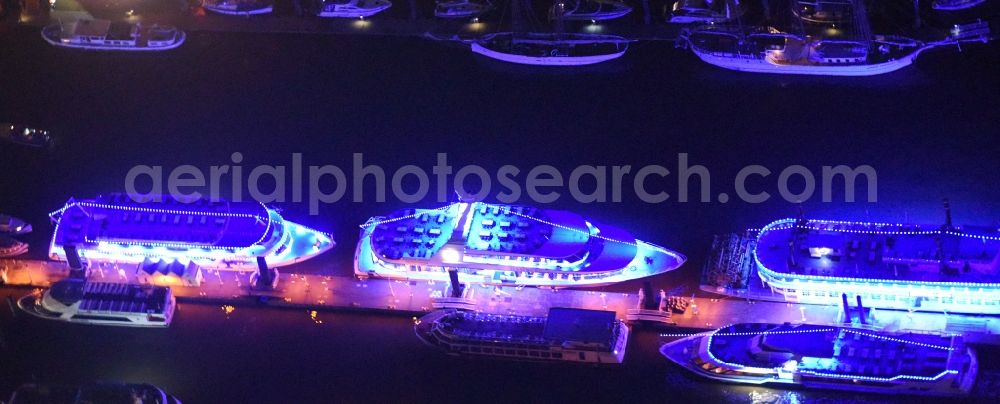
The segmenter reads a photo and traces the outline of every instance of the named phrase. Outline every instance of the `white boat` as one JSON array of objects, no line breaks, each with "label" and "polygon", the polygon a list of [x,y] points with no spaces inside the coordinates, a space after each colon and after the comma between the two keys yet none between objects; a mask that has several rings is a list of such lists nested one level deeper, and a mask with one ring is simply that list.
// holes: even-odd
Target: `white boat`
[{"label": "white boat", "polygon": [[987,0],[937,0],[932,3],[932,8],[936,10],[949,11],[961,10],[971,8],[983,3]]},{"label": "white boat", "polygon": [[28,252],[29,248],[28,244],[9,237],[4,235],[0,235],[0,258],[4,258],[22,255]]},{"label": "white boat", "polygon": [[173,49],[181,45],[187,36],[184,32],[170,26],[163,26],[154,24],[147,27],[139,23],[115,22],[104,20],[79,19],[75,21],[67,22],[58,21],[43,28],[41,32],[42,37],[52,45],[71,48],[99,50],[142,51],[155,51]]},{"label": "white boat", "polygon": [[320,8],[317,14],[320,17],[345,18],[360,18],[369,17],[385,10],[391,7],[392,3],[387,0],[322,0]]},{"label": "white boat", "polygon": [[32,226],[19,218],[4,214],[0,214],[0,234],[15,235],[24,235],[32,232]]},{"label": "white boat", "polygon": [[740,8],[738,0],[680,0],[674,3],[668,15],[667,19],[669,23],[683,24],[696,23],[719,23],[728,21],[738,16]]},{"label": "white boat", "polygon": [[229,15],[240,15],[244,16],[266,14],[273,12],[273,4],[265,0],[203,0],[203,8],[214,13]]},{"label": "white boat", "polygon": [[739,323],[711,331],[690,335],[663,345],[660,351],[669,360],[699,376],[724,382],[785,388],[790,386],[887,394],[910,394],[922,396],[965,396],[973,389],[978,371],[978,363],[975,352],[960,335],[938,335],[900,331],[893,332],[843,326],[796,324]]},{"label": "white boat", "polygon": [[632,11],[632,7],[620,1],[614,0],[569,0],[556,3],[551,6],[549,13],[550,20],[561,19],[561,20],[594,21],[608,20],[622,17],[628,14]]},{"label": "white boat", "polygon": [[745,72],[787,74],[846,76],[868,76],[889,73],[910,65],[922,51],[938,44],[927,45],[913,39],[896,36],[876,36],[871,42],[871,46],[861,41],[814,39],[786,33],[763,32],[747,34],[725,29],[701,28],[682,32],[681,39],[703,61],[723,68]]},{"label": "white boat", "polygon": [[468,0],[438,0],[436,4],[434,13],[436,17],[443,18],[462,18],[475,17],[493,9],[493,4],[488,0],[482,3]]},{"label": "white boat", "polygon": [[615,318],[616,312],[553,307],[549,309],[547,318],[518,315],[501,315],[451,309],[439,310],[428,314],[416,321],[414,328],[417,337],[426,344],[440,349],[453,356],[476,357],[526,361],[565,362],[614,365],[621,364],[624,358],[630,331],[627,325]]},{"label": "white boat", "polygon": [[831,24],[845,22],[851,20],[852,16],[853,4],[851,0],[797,0],[792,6],[792,13],[804,21],[820,24]]},{"label": "white boat", "polygon": [[473,52],[495,59],[511,63],[550,66],[566,66],[589,65],[619,58],[627,51],[629,40],[622,37],[610,35],[534,33],[519,34],[508,32],[486,35],[472,42],[471,47]]},{"label": "white boat", "polygon": [[170,326],[176,307],[176,301],[169,287],[108,282],[92,282],[79,279],[67,279],[55,283],[47,290],[40,295],[30,294],[19,299],[18,306],[27,313],[39,318],[83,324],[137,327],[164,328]]}]

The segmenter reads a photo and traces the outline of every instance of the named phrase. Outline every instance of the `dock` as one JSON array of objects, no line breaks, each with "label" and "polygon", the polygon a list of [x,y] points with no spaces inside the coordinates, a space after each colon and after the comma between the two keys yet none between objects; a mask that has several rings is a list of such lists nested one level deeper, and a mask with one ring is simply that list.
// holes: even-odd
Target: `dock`
[{"label": "dock", "polygon": [[[184,286],[171,277],[155,284],[170,286],[178,300],[183,303],[229,305],[251,305],[290,309],[326,311],[357,311],[402,316],[420,316],[433,310],[433,299],[447,295],[449,285],[445,282],[374,279],[363,280],[345,276],[280,272],[278,287],[271,291],[256,291],[249,286],[250,272],[205,270],[201,286]],[[690,304],[686,311],[671,315],[671,325],[664,327],[663,332],[667,334],[690,330],[707,330],[742,322],[841,324],[843,319],[842,307],[834,305],[810,305],[710,295],[689,297]],[[529,287],[471,285],[467,297],[474,301],[476,310],[489,313],[545,316],[551,306],[614,311],[622,320],[629,310],[638,307],[638,293],[625,293],[594,290],[548,289]],[[889,331],[909,331],[927,333],[962,333],[970,343],[1000,345],[1000,317],[881,310],[872,314],[872,327]],[[40,260],[0,260],[0,270],[6,287],[44,288],[70,275],[66,263]],[[99,266],[90,271],[90,280],[105,282],[140,283],[134,270],[115,269]]]}]

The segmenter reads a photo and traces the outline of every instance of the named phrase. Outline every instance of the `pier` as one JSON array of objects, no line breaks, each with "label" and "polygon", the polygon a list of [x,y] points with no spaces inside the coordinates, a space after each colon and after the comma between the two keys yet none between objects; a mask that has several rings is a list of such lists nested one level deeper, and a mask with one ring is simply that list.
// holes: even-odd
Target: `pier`
[{"label": "pier", "polygon": [[[250,272],[208,270],[204,272],[201,286],[186,286],[165,281],[176,278],[162,278],[157,284],[170,286],[178,300],[183,303],[230,305],[262,305],[277,308],[328,311],[358,311],[403,316],[420,316],[433,310],[433,299],[448,296],[449,285],[445,282],[373,279],[361,280],[351,277],[315,274],[280,273],[278,287],[272,291],[253,290],[250,286]],[[681,329],[709,330],[740,322],[843,324],[843,309],[836,305],[812,305],[710,295],[691,296],[686,312],[671,315],[672,325],[662,328],[668,335]],[[471,289],[466,296],[475,302],[475,309],[486,313],[544,316],[550,307],[566,307],[615,311],[620,319],[625,319],[628,310],[638,307],[638,293],[620,293],[595,290],[545,289],[530,287],[499,287],[479,285],[467,285]],[[874,327],[885,330],[942,333],[962,333],[970,343],[1000,345],[1000,321],[997,317],[887,310],[880,310],[872,314]],[[69,275],[69,268],[62,262],[31,260],[0,260],[0,270],[4,275],[6,287],[45,288]],[[91,270],[89,279],[96,281],[140,283],[135,274],[123,269],[117,270],[99,267]]]}]

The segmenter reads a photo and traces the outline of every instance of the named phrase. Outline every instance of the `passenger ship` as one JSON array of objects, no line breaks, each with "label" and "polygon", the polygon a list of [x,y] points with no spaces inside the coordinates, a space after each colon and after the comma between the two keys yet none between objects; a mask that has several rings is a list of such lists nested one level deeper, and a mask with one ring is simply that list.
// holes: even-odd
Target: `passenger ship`
[{"label": "passenger ship", "polygon": [[449,281],[448,270],[456,271],[460,282],[485,284],[563,287],[568,286],[600,286],[660,274],[677,268],[685,262],[685,257],[673,251],[636,239],[626,231],[616,227],[587,220],[576,214],[564,211],[477,202],[461,202],[437,209],[404,209],[385,217],[373,217],[363,225],[355,256],[355,272],[357,276],[399,279]]},{"label": "passenger ship", "polygon": [[844,291],[863,297],[869,307],[905,310],[1000,314],[1000,229],[992,227],[926,225],[795,219],[782,219],[769,224],[759,231],[753,255],[757,273],[764,285],[791,302],[819,304],[838,304]]},{"label": "passenger ship", "polygon": [[41,32],[43,38],[52,45],[63,47],[93,50],[144,51],[155,51],[173,49],[178,47],[185,41],[186,33],[170,26],[153,25],[145,26],[139,23],[117,22],[103,20],[80,19],[75,21],[67,22],[58,21],[43,28]]},{"label": "passenger ship", "polygon": [[661,346],[661,354],[682,367],[700,376],[721,381],[745,384],[777,386],[791,386],[879,393],[948,396],[966,396],[974,385],[978,370],[975,352],[965,344],[961,336],[896,333],[848,327],[801,324],[747,324],[743,323],[685,337]]},{"label": "passenger ship", "polygon": [[166,327],[170,325],[176,308],[176,301],[169,287],[107,282],[94,282],[72,278],[57,282],[39,296],[32,294],[22,297],[18,302],[18,306],[26,312],[39,318],[84,324],[136,327]]},{"label": "passenger ship", "polygon": [[629,335],[629,327],[616,319],[615,312],[565,308],[551,308],[547,317],[537,317],[489,314],[451,309],[435,311],[421,318],[415,325],[415,331],[419,339],[427,344],[444,350],[451,355],[534,361],[553,361],[604,364],[619,364],[623,361]]},{"label": "passenger ship", "polygon": [[331,249],[335,244],[330,235],[284,219],[276,210],[257,202],[237,202],[203,199],[178,200],[172,197],[133,199],[123,194],[113,194],[89,200],[70,199],[61,209],[49,214],[56,226],[49,249],[50,259],[66,261],[65,247],[74,247],[84,260],[111,263],[142,263],[148,261],[175,260],[205,268],[250,271],[258,270],[257,257],[263,258],[269,267],[279,267],[301,262]]}]

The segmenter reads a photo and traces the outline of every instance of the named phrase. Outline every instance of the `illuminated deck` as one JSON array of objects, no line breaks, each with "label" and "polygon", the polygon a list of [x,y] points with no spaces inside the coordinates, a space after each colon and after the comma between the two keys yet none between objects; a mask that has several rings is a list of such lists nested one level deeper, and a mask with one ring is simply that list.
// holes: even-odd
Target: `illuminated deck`
[{"label": "illuminated deck", "polygon": [[686,260],[684,256],[661,247],[637,240],[626,231],[614,226],[593,222],[573,213],[562,211],[476,202],[452,204],[438,209],[405,209],[384,217],[374,217],[363,225],[355,259],[355,272],[358,276],[395,279],[444,281],[448,279],[448,270],[456,270],[461,282],[505,285],[557,286],[599,286],[655,275],[676,269]]},{"label": "illuminated deck", "polygon": [[293,264],[331,249],[335,244],[329,235],[283,219],[277,211],[255,202],[210,201],[206,199],[180,201],[165,196],[162,200],[135,201],[123,194],[113,194],[89,200],[70,200],[60,209],[50,214],[56,224],[49,250],[50,258],[57,260],[66,260],[64,249],[68,246],[75,246],[83,259],[95,262],[128,263],[165,260],[169,262],[178,261],[185,266],[192,262],[201,267],[252,271],[257,269],[256,257],[264,257],[269,266],[276,267]]},{"label": "illuminated deck", "polygon": [[771,223],[760,231],[754,253],[757,274],[762,282],[774,292],[793,302],[824,304],[838,304],[842,293],[861,296],[869,307],[911,310],[1000,314],[1000,230],[982,227],[952,227],[814,220],[802,221],[785,219]]}]

